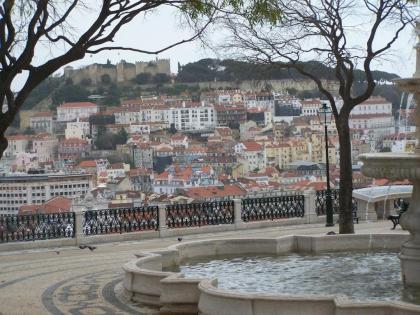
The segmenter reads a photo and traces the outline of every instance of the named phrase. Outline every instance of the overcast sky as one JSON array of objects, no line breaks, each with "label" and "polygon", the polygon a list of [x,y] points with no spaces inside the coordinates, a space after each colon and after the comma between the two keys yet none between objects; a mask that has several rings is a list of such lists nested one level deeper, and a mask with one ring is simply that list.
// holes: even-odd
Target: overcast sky
[{"label": "overcast sky", "polygon": [[[116,37],[115,45],[121,45],[134,47],[142,49],[155,50],[187,37],[191,35],[190,31],[179,23],[179,19],[175,17],[172,11],[168,9],[163,9],[141,18],[134,21],[121,30]],[[394,56],[388,56],[388,60],[375,65],[375,69],[395,73],[403,77],[410,77],[414,73],[415,61],[415,52],[413,48],[415,41],[414,30],[409,26],[401,35],[393,48]],[[194,42],[181,45],[158,55],[157,58],[170,58],[172,72],[177,72],[177,62],[184,64],[208,57],[224,57],[222,56],[217,56],[212,50],[201,47],[200,42]],[[105,63],[108,58],[113,64],[123,59],[130,62],[139,61],[146,61],[155,59],[156,55],[148,55],[124,51],[106,51],[95,55],[89,55],[84,59],[70,64],[76,68],[97,62],[98,63]],[[41,50],[37,50],[36,56],[39,63],[49,56],[53,55],[60,49],[54,48],[50,50],[45,47]],[[377,41],[385,40],[389,38],[385,31]],[[214,37],[215,40],[223,40],[223,33],[218,33]],[[83,24],[84,19],[76,18],[78,24]],[[357,37],[357,33],[352,35]]]}]

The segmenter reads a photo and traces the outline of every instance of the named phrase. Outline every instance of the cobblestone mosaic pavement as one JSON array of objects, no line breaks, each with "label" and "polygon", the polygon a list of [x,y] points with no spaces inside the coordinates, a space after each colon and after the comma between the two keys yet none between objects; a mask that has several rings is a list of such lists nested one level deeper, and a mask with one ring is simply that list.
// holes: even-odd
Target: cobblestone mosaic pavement
[{"label": "cobblestone mosaic pavement", "polygon": [[[138,305],[133,305],[121,299],[118,292],[123,273],[121,267],[124,263],[134,258],[135,253],[142,251],[166,247],[177,242],[176,237],[171,238],[104,244],[100,245],[93,251],[71,247],[19,251],[15,252],[1,252],[0,246],[0,315],[14,315],[63,314],[86,315],[137,314],[158,315],[157,310]],[[226,232],[188,236],[182,241],[212,238],[245,237],[265,237],[296,234],[305,234],[309,235],[322,234],[332,230],[337,231],[338,227],[325,228],[322,224],[316,225],[304,225],[270,228],[254,230]],[[377,222],[375,223],[362,223],[356,226],[356,233],[407,233],[398,228],[394,231],[390,231],[390,222]]]}]

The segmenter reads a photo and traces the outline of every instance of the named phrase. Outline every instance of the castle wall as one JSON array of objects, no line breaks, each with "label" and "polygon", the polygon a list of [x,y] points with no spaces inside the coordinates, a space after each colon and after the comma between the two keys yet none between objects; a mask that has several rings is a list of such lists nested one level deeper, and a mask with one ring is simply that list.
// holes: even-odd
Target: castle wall
[{"label": "castle wall", "polygon": [[135,78],[137,74],[136,72],[136,68],[134,64],[123,62],[121,62],[117,64],[117,82],[125,82],[131,80]]},{"label": "castle wall", "polygon": [[159,73],[164,73],[169,76],[171,74],[170,67],[170,59],[159,59],[159,60],[147,62],[137,62],[134,64],[123,61],[115,65],[109,66],[110,65],[105,66],[100,64],[93,64],[83,68],[79,69],[66,68],[64,71],[65,78],[71,78],[74,84],[80,84],[83,79],[91,79],[92,84],[97,85],[101,83],[101,77],[106,74],[111,78],[111,82],[124,82],[132,80],[140,73],[149,73],[153,76]]},{"label": "castle wall", "polygon": [[153,76],[157,74],[158,73],[164,73],[168,75],[168,77],[171,73],[170,68],[170,60],[168,59],[160,59],[156,61],[144,62],[137,62],[135,63],[136,69],[136,74],[145,73],[149,73]]}]

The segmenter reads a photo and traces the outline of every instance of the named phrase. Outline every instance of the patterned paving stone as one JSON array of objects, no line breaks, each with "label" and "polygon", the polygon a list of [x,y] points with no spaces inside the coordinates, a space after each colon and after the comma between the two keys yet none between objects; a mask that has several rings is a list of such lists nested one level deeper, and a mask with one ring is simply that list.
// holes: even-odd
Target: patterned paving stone
[{"label": "patterned paving stone", "polygon": [[[134,305],[121,296],[121,281],[123,276],[122,265],[133,258],[135,253],[165,247],[177,243],[177,238],[168,238],[97,245],[97,249],[93,252],[73,247],[54,249],[30,250],[15,252],[1,252],[0,246],[0,315],[37,315],[52,314],[56,315],[67,314],[88,315],[124,314],[157,315],[157,310],[140,305]],[[333,230],[337,231],[338,227],[325,228],[322,224],[268,228],[264,229],[206,234],[184,237],[184,241],[211,238],[275,236],[294,234],[324,234],[329,231]],[[363,223],[356,226],[357,233],[390,233],[390,222],[379,222],[377,223]],[[391,233],[406,233],[399,229]]]}]

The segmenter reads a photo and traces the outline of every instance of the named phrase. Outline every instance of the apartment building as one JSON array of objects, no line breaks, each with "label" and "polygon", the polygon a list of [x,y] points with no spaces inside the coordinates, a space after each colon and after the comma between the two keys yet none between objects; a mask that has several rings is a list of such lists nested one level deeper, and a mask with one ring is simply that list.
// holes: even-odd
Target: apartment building
[{"label": "apartment building", "polygon": [[40,112],[38,113],[37,113],[31,117],[30,118],[30,127],[36,132],[41,132],[52,133],[53,129],[53,114],[50,112]]},{"label": "apartment building", "polygon": [[57,108],[57,121],[62,122],[67,122],[76,120],[78,118],[87,118],[99,112],[99,106],[91,102],[73,102],[69,103],[64,103]]},{"label": "apartment building", "polygon": [[171,107],[169,110],[169,120],[170,124],[173,124],[176,129],[180,131],[205,131],[212,130],[216,127],[217,123],[217,117],[216,112],[213,105],[207,105],[203,102],[199,103],[189,102],[190,103],[184,102]]},{"label": "apartment building", "polygon": [[19,209],[22,205],[39,204],[43,204],[48,200],[56,196],[63,196],[69,198],[75,198],[86,194],[92,187],[92,175],[88,174],[54,174],[56,173],[46,174],[11,173],[0,176],[0,215],[11,214],[17,214]]}]

